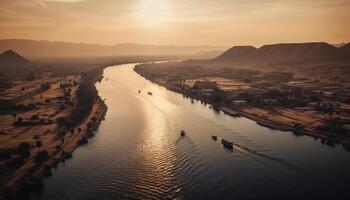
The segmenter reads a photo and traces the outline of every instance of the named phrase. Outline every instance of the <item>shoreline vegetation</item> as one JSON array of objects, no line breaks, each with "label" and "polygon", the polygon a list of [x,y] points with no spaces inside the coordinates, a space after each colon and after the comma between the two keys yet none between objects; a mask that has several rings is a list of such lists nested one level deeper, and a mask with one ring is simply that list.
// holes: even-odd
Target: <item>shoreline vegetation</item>
[{"label": "shoreline vegetation", "polygon": [[60,127],[54,131],[58,134],[59,140],[52,143],[50,147],[37,153],[36,156],[30,156],[21,167],[12,174],[1,188],[1,192],[0,199],[15,199],[24,196],[25,198],[29,194],[42,186],[42,178],[51,175],[51,169],[57,167],[58,163],[63,162],[67,159],[70,159],[74,150],[80,146],[88,143],[88,138],[93,137],[96,131],[103,120],[107,111],[107,107],[103,100],[98,95],[95,84],[103,79],[103,70],[108,66],[105,66],[84,74],[82,74],[82,80],[77,91],[77,104],[73,110],[70,117],[70,121],[62,119]]},{"label": "shoreline vegetation", "polygon": [[79,59],[76,63],[57,62],[50,64],[31,63],[27,71],[23,71],[22,66],[12,68],[5,72],[1,82],[0,92],[2,96],[0,100],[1,113],[0,120],[0,199],[27,199],[31,194],[41,190],[43,186],[43,178],[52,175],[51,169],[56,168],[59,163],[71,158],[75,149],[88,143],[88,139],[94,136],[96,131],[103,120],[107,111],[107,106],[98,94],[95,83],[102,81],[104,69],[111,66],[130,63],[147,62],[172,59],[174,57],[154,56],[142,57],[118,58],[110,60],[97,60],[94,64],[82,63]]},{"label": "shoreline vegetation", "polygon": [[[157,66],[157,64],[144,64],[135,66],[134,71],[143,77],[171,91],[181,94],[186,98],[191,98],[192,100],[197,100],[204,104],[209,104],[214,110],[222,112],[233,117],[244,117],[254,121],[260,125],[274,130],[287,131],[291,132],[296,136],[306,135],[314,138],[315,140],[320,139],[322,143],[331,146],[338,144],[342,145],[346,150],[350,150],[350,142],[349,138],[342,137],[336,137],[334,134],[330,135],[326,132],[317,131],[317,130],[302,126],[301,124],[287,123],[283,123],[276,120],[272,120],[256,111],[255,111],[253,106],[246,105],[242,106],[236,106],[222,100],[223,96],[228,95],[223,91],[216,89],[202,88],[203,93],[198,93],[196,88],[194,93],[188,86],[188,80],[179,74],[183,73],[187,75],[186,72],[180,72],[178,68],[182,69],[183,71],[190,70],[190,77],[194,79],[204,76],[205,73],[202,71],[198,72],[198,70],[194,69],[191,72],[190,66],[186,66],[180,62],[176,64],[172,63],[162,66]],[[221,94],[216,96],[212,94],[215,91]],[[196,66],[192,68],[201,68],[199,70],[206,70],[200,67]],[[215,97],[220,101],[215,101]],[[195,88],[195,85],[191,86]],[[217,77],[219,76],[216,72]]]}]

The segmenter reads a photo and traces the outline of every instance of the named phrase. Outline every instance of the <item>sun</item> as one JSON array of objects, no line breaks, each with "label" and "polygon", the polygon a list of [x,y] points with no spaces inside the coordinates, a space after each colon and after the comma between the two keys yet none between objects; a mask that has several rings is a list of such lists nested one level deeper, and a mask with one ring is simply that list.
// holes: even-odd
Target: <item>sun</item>
[{"label": "sun", "polygon": [[140,19],[144,24],[151,25],[159,25],[163,23],[169,17],[170,13],[170,8],[169,1],[167,0],[142,0],[139,4],[138,10],[138,14]]}]

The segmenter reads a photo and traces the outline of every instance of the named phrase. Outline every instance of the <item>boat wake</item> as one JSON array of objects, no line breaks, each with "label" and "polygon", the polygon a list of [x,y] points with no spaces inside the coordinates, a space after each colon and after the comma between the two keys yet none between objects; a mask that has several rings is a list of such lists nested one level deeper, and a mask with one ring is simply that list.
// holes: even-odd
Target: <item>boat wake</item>
[{"label": "boat wake", "polygon": [[268,166],[273,169],[280,171],[282,171],[281,170],[275,167],[274,167],[269,163],[259,158],[263,158],[266,159],[270,161],[274,161],[274,162],[286,167],[289,169],[294,171],[302,175],[309,176],[309,177],[319,179],[319,181],[328,182],[328,183],[347,184],[348,186],[348,183],[332,180],[326,177],[322,177],[321,175],[317,175],[310,170],[304,168],[290,162],[284,159],[271,156],[257,151],[247,147],[238,144],[234,144],[234,148],[247,155],[249,155],[256,160]]},{"label": "boat wake", "polygon": [[278,163],[300,173],[304,175],[311,175],[310,171],[297,165],[290,162],[281,158],[274,157],[257,151],[252,149],[238,144],[234,144],[235,149],[236,149],[246,154],[249,154],[255,157],[256,161],[257,159],[255,156],[261,157]]}]

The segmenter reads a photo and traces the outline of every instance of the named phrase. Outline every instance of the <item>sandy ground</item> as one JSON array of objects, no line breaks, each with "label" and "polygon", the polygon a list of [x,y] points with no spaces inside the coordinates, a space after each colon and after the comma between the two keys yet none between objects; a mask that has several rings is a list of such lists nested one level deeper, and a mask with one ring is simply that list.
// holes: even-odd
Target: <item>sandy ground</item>
[{"label": "sandy ground", "polygon": [[221,90],[227,91],[231,91],[243,89],[248,89],[250,88],[249,84],[245,83],[232,79],[228,79],[220,77],[204,77],[206,78],[196,79],[186,80],[185,84],[190,87],[193,87],[196,81],[206,81],[217,82],[218,86]]},{"label": "sandy ground", "polygon": [[[48,166],[52,166],[56,164],[63,159],[70,156],[73,151],[79,146],[78,141],[87,136],[90,132],[87,128],[86,124],[90,122],[92,117],[102,120],[105,113],[106,109],[102,101],[96,101],[90,114],[85,120],[76,127],[76,130],[81,127],[82,131],[80,132],[76,131],[73,135],[67,132],[64,138],[63,144],[57,137],[52,135],[46,138],[43,142],[43,147],[39,148],[35,148],[30,152],[34,155],[38,152],[42,150],[47,150],[51,158],[39,166],[34,162],[34,157],[35,156],[31,156],[28,160],[23,166],[16,170],[10,179],[6,184],[5,187],[9,188],[13,188],[20,179],[31,171],[34,177],[38,177],[42,176]],[[61,150],[57,150],[56,148],[57,144],[63,148]],[[97,129],[97,123],[95,127]]]},{"label": "sandy ground", "polygon": [[[37,107],[31,110],[19,112],[20,111],[10,111],[4,114],[0,115],[0,151],[7,150],[15,150],[21,142],[27,142],[32,146],[30,150],[31,154],[30,157],[25,159],[23,165],[16,169],[7,169],[8,173],[0,173],[0,194],[7,188],[16,189],[19,185],[21,179],[29,174],[35,177],[41,176],[51,166],[70,155],[78,145],[78,141],[85,137],[90,136],[92,131],[97,128],[100,122],[103,118],[107,109],[103,101],[98,98],[96,99],[89,116],[74,128],[74,133],[67,132],[62,141],[58,136],[59,127],[56,121],[61,117],[65,118],[68,117],[77,103],[76,92],[78,85],[68,86],[71,91],[71,102],[73,102],[73,106],[64,105],[65,109],[62,109],[63,102],[55,101],[55,98],[65,95],[63,91],[60,87],[60,83],[80,82],[80,76],[72,76],[53,78],[49,79],[45,76],[33,81],[17,83],[15,87],[5,91],[0,95],[7,98],[18,99],[17,96],[26,96],[13,102],[20,104],[26,105],[30,103],[36,103]],[[52,123],[48,124],[39,123],[39,124],[27,126],[15,126],[14,123],[20,116],[24,120],[30,120],[33,115],[38,115],[40,119],[48,120],[52,120]],[[34,159],[38,152],[47,150],[50,159],[41,165],[36,164]],[[50,89],[44,91],[32,93],[34,86],[39,84],[50,82]],[[91,117],[95,117],[97,120],[89,130],[87,128],[87,123],[91,122]],[[0,169],[6,169],[6,164],[9,160],[0,160]],[[42,147],[35,147],[35,142],[39,139],[42,143]],[[51,99],[50,103],[45,103],[45,99]],[[23,91],[22,89],[18,93],[18,88],[27,88]],[[79,133],[78,128],[82,128]],[[57,149],[58,145],[62,149]],[[16,116],[12,115],[16,112]]]},{"label": "sandy ground", "polygon": [[[72,79],[79,82],[80,77],[69,77],[58,80],[51,84],[51,88],[48,90],[25,99],[16,103],[25,105],[31,103],[41,103],[44,105],[38,105],[36,109],[31,110],[24,112],[16,112],[17,115],[16,118],[10,113],[6,115],[0,115],[0,149],[14,149],[22,142],[27,142],[34,143],[33,136],[36,135],[42,136],[44,139],[57,128],[57,124],[49,125],[23,126],[25,127],[18,126],[14,126],[13,124],[19,116],[25,119],[30,119],[32,115],[38,115],[42,119],[46,120],[50,119],[54,121],[60,117],[67,117],[73,108],[68,106],[64,110],[60,110],[61,103],[51,102],[49,105],[45,104],[45,99],[50,98],[54,98],[59,96],[63,96],[63,91],[59,87],[60,83],[66,82],[67,78]],[[71,88],[72,92],[71,91],[72,96],[71,98],[74,103],[76,103],[76,98],[75,93],[77,89],[77,86]],[[34,81],[39,84],[47,82],[46,78],[45,78],[40,81]]]},{"label": "sandy ground", "polygon": [[260,118],[266,119],[277,122],[278,123],[285,124],[289,126],[293,126],[295,123],[299,123],[303,125],[306,129],[310,130],[314,130],[317,126],[321,125],[325,117],[324,115],[321,115],[313,111],[310,111],[302,112],[290,109],[282,108],[284,109],[277,109],[273,111],[259,108],[252,107],[248,107],[243,109],[243,111],[256,116]]}]

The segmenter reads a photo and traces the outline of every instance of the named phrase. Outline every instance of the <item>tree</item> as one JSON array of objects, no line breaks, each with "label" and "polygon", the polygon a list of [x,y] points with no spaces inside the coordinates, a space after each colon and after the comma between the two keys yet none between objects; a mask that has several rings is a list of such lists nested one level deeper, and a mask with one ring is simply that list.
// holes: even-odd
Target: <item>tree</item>
[{"label": "tree", "polygon": [[47,90],[51,88],[49,87],[51,87],[49,83],[47,82],[48,83],[41,84],[41,89],[43,90]]},{"label": "tree", "polygon": [[23,122],[23,118],[22,117],[18,117],[17,120],[18,123],[22,123]]},{"label": "tree", "polygon": [[65,132],[63,131],[59,131],[58,136],[60,138],[64,137],[65,136]]},{"label": "tree", "polygon": [[49,159],[49,155],[47,151],[43,150],[45,151],[40,151],[35,157],[35,162],[38,164],[40,164]]},{"label": "tree", "polygon": [[35,114],[31,116],[31,120],[39,120],[39,116],[36,114]]},{"label": "tree", "polygon": [[321,103],[319,101],[315,107],[315,110],[318,111],[322,110],[321,109]]},{"label": "tree", "polygon": [[88,122],[86,126],[87,126],[87,129],[90,129],[92,127],[92,123],[90,122]]},{"label": "tree", "polygon": [[29,152],[30,146],[31,145],[27,142],[23,142],[17,147],[17,151],[19,155],[23,158],[25,158],[30,156],[30,150]]},{"label": "tree", "polygon": [[219,103],[225,100],[226,96],[225,92],[220,90],[216,91],[215,91],[213,95],[213,100],[215,103]]},{"label": "tree", "polygon": [[35,142],[36,147],[40,148],[41,146],[42,148],[42,142],[39,140]]},{"label": "tree", "polygon": [[66,119],[63,117],[61,117],[57,119],[57,122],[60,127],[61,125],[61,127],[66,125]]},{"label": "tree", "polygon": [[45,101],[46,104],[48,104],[52,101],[48,98],[46,98]]}]

